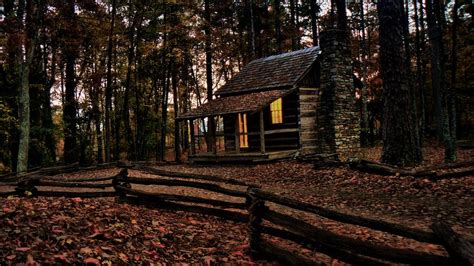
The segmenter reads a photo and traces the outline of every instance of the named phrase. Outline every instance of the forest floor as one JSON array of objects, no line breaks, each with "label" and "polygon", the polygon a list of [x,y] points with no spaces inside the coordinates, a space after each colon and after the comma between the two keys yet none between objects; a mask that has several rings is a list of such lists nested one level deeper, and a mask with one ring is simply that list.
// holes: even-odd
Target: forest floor
[{"label": "forest floor", "polygon": [[[163,263],[202,263],[206,264],[231,262],[241,264],[267,263],[271,261],[253,261],[245,252],[248,247],[246,225],[208,216],[183,212],[151,209],[116,202],[112,199],[46,198],[30,199],[11,197],[0,199],[0,264],[33,261],[41,263],[71,263],[86,262],[107,264],[156,262]],[[191,173],[208,174],[238,179],[261,186],[264,190],[346,213],[393,222],[415,228],[427,229],[433,221],[444,221],[452,225],[455,230],[470,239],[474,239],[474,176],[442,180],[435,182],[424,179],[409,177],[383,176],[358,172],[346,167],[314,168],[312,164],[289,160],[264,164],[250,165],[175,165],[159,166],[159,169]],[[357,226],[342,224],[301,212],[294,211],[274,205],[269,206],[336,233],[395,247],[406,248],[438,254],[446,254],[441,247],[409,240]],[[136,189],[157,192],[203,196],[210,198],[232,200],[216,193],[184,188],[136,185]],[[275,239],[270,239],[290,249],[327,264],[335,264],[334,260],[308,249],[299,249],[296,245]],[[68,174],[61,176],[72,180],[79,177],[97,177],[110,176],[118,173],[119,169],[109,169]],[[425,166],[442,163],[442,150],[434,147],[424,149]],[[474,159],[474,149],[458,151],[458,161],[465,161]],[[366,150],[367,159],[377,160],[380,155],[380,147]],[[131,169],[129,176],[154,177]]]}]

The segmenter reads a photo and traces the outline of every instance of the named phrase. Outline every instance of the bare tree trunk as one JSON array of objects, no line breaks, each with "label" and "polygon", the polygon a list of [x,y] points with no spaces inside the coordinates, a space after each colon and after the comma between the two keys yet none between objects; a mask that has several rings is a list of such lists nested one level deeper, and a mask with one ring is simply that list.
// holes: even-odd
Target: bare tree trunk
[{"label": "bare tree trunk", "polygon": [[250,4],[249,5],[250,13],[251,31],[251,54],[252,60],[256,58],[256,43],[255,24],[254,5],[254,1],[252,0],[250,0]]},{"label": "bare tree trunk", "polygon": [[[169,8],[165,7],[163,17],[164,22],[163,23],[164,28],[163,37],[163,49],[161,59],[161,67],[162,65],[161,74],[161,85],[162,89],[161,102],[161,106],[162,110],[161,115],[162,115],[161,119],[161,123],[159,123],[160,134],[159,135],[159,139],[157,139],[158,146],[157,153],[157,160],[162,161],[165,159],[166,147],[165,148],[166,143],[164,139],[166,136],[166,128],[167,96],[168,91],[167,86],[167,70],[166,66],[168,65],[168,59],[167,55],[168,51],[168,35],[167,31],[168,15],[168,9]],[[160,108],[157,106],[157,110]]]},{"label": "bare tree trunk", "polygon": [[397,165],[411,165],[417,163],[419,159],[416,154],[416,142],[415,138],[410,105],[410,94],[409,89],[406,83],[406,65],[402,55],[404,54],[403,50],[402,1],[398,0],[382,0],[377,3],[380,27],[380,55],[383,86],[384,111],[383,132],[383,140],[384,144],[383,149],[382,162]]},{"label": "bare tree trunk", "polygon": [[15,9],[15,0],[5,0],[3,3],[3,14],[5,17],[3,23],[8,26],[4,28],[7,36],[6,49],[7,56],[5,64],[6,70],[7,70],[8,86],[4,89],[8,91],[8,96],[7,101],[8,105],[12,111],[12,114],[15,119],[10,120],[8,133],[10,137],[8,141],[8,146],[10,154],[10,168],[12,172],[17,168],[19,141],[18,143],[19,130],[17,120],[19,114],[17,97],[20,85],[20,74],[19,59],[21,55],[21,50],[19,44],[18,46],[19,33],[17,29],[20,28],[23,22],[18,18],[23,17],[24,7],[24,1],[19,1],[20,5]]},{"label": "bare tree trunk", "polygon": [[452,33],[452,50],[451,57],[452,55],[451,74],[451,86],[447,92],[447,99],[449,123],[450,137],[449,143],[447,144],[446,161],[456,161],[456,139],[457,141],[456,133],[457,129],[456,120],[456,82],[457,60],[457,30],[459,21],[459,17],[458,10],[460,6],[459,0],[454,0],[453,12]]},{"label": "bare tree trunk", "polygon": [[317,5],[316,0],[310,0],[311,18],[312,34],[313,46],[318,46],[319,42],[317,23],[318,15],[319,11],[319,7]]},{"label": "bare tree trunk", "polygon": [[414,10],[415,32],[415,43],[416,65],[416,78],[417,76],[416,84],[419,89],[420,95],[420,110],[419,135],[419,141],[421,147],[424,137],[425,116],[424,107],[424,90],[425,80],[423,79],[422,70],[423,67],[422,62],[422,55],[421,34],[425,34],[420,32],[420,23],[423,23],[422,18],[419,17],[419,13],[423,8],[422,3],[418,9],[417,1],[419,0],[414,0],[413,3]]},{"label": "bare tree trunk", "polygon": [[363,0],[360,0],[360,15],[361,39],[362,63],[362,67],[363,85],[361,93],[362,116],[361,123],[361,142],[362,146],[368,145],[368,114],[367,99],[368,93],[367,84],[368,68],[367,64],[368,56],[366,45],[365,25],[364,2]]},{"label": "bare tree trunk", "polygon": [[54,44],[51,48],[51,74],[48,80],[47,72],[48,59],[47,54],[45,51],[44,59],[45,79],[49,81],[46,82],[43,94],[44,103],[43,116],[43,127],[47,128],[47,132],[44,137],[46,146],[51,157],[53,164],[56,160],[56,141],[54,135],[54,126],[52,114],[51,101],[51,89],[54,84],[56,80],[56,47]]},{"label": "bare tree trunk", "polygon": [[[130,44],[128,51],[128,62],[125,86],[123,109],[123,120],[125,128],[126,133],[127,151],[127,157],[129,160],[136,159],[135,147],[135,143],[132,134],[132,130],[130,122],[130,115],[129,104],[130,92],[132,88],[132,67],[135,61],[135,50],[137,46],[138,41],[136,37],[136,27],[141,24],[141,12],[137,11],[133,19],[133,22],[129,30],[129,40]],[[132,4],[131,3],[129,9],[133,9]]]},{"label": "bare tree trunk", "polygon": [[[415,129],[414,133],[416,145],[415,147],[416,151],[417,161],[422,161],[421,143],[419,137],[418,120],[418,116],[416,102],[416,95],[412,77],[411,64],[410,40],[409,23],[409,17],[408,13],[409,11],[408,4],[408,0],[404,1],[402,0],[401,11],[402,17],[403,33],[403,37],[405,49],[405,64],[407,84],[410,91],[411,111],[413,127]],[[403,3],[406,3],[404,8]]]},{"label": "bare tree trunk", "polygon": [[448,109],[448,97],[449,91],[445,82],[445,60],[443,38],[442,40],[444,22],[442,5],[439,0],[426,0],[429,36],[432,48],[432,83],[435,100],[435,112],[437,123],[437,129],[438,137],[443,141],[445,148],[445,161],[450,162],[456,160],[455,142],[453,146],[450,124],[450,113]]},{"label": "bare tree trunk", "polygon": [[295,25],[297,36],[296,35],[296,40],[297,50],[301,48],[301,40],[300,23],[300,19],[299,4],[299,0],[296,0],[295,5]]},{"label": "bare tree trunk", "polygon": [[[184,56],[184,65],[182,71],[184,72],[182,73],[185,92],[182,98],[183,113],[187,113],[191,108],[191,95],[190,93],[191,89],[191,85],[189,81],[189,69],[190,65],[189,54],[189,50],[186,50],[186,52]],[[190,145],[188,137],[189,135],[189,130],[193,130],[192,128],[188,130],[188,124],[186,121],[183,126],[183,149],[189,151]]]},{"label": "bare tree trunk", "polygon": [[166,157],[166,139],[167,131],[168,109],[168,105],[169,85],[170,75],[171,71],[170,70],[173,64],[171,59],[170,58],[167,69],[165,79],[163,90],[162,101],[162,116],[161,137],[161,148],[162,150],[160,156],[160,160],[164,161]]},{"label": "bare tree trunk", "polygon": [[174,142],[175,160],[176,162],[180,162],[180,157],[181,153],[180,148],[180,132],[179,123],[176,119],[178,116],[179,109],[178,98],[178,82],[177,71],[176,66],[173,70],[172,81],[173,98],[174,116]]},{"label": "bare tree trunk", "polygon": [[337,14],[337,28],[346,31],[347,29],[347,19],[346,4],[345,0],[336,0]]},{"label": "bare tree trunk", "polygon": [[113,45],[114,41],[113,40],[115,23],[116,9],[116,0],[112,0],[111,23],[108,39],[107,58],[107,82],[105,96],[105,156],[106,162],[110,162],[111,158],[111,134],[110,113],[112,109],[112,53]]},{"label": "bare tree trunk", "polygon": [[[281,53],[282,49],[282,44],[281,25],[281,15],[280,4],[280,0],[275,0],[275,27],[277,52],[280,53]],[[316,0],[311,0],[314,1]]]},{"label": "bare tree trunk", "polygon": [[[97,158],[96,158],[98,163],[103,163],[103,141],[101,125],[101,119],[100,96],[100,86],[101,86],[100,82],[96,82],[94,81],[91,91],[92,111],[92,116],[94,120],[95,124],[95,129],[97,137]],[[94,69],[95,73],[97,73],[97,69]]]},{"label": "bare tree trunk", "polygon": [[443,126],[443,112],[441,86],[442,86],[441,75],[444,69],[441,71],[441,51],[442,40],[441,31],[435,17],[434,13],[432,0],[426,0],[426,7],[428,30],[428,35],[430,40],[431,46],[431,71],[432,81],[433,95],[435,103],[435,108],[436,130],[438,140],[443,140],[442,124]]},{"label": "bare tree trunk", "polygon": [[[66,66],[65,73],[66,71],[65,86],[65,100],[63,118],[65,127],[64,138],[64,162],[67,164],[73,163],[78,161],[78,156],[77,129],[76,112],[75,87],[76,87],[75,68],[77,49],[76,44],[73,43],[73,39],[78,36],[74,36],[74,31],[69,31],[67,38],[68,42],[63,49],[65,52]],[[73,25],[75,25],[75,0],[68,0],[65,7],[65,16],[70,20]]]},{"label": "bare tree trunk", "polygon": [[131,86],[131,76],[134,53],[133,43],[131,43],[131,47],[129,49],[128,64],[126,77],[125,88],[123,103],[123,120],[125,128],[126,134],[126,139],[127,147],[126,149],[127,153],[127,157],[129,160],[134,158],[134,143],[132,135],[132,131],[130,123],[129,102]]},{"label": "bare tree trunk", "polygon": [[[207,94],[207,98],[208,102],[212,101],[213,93],[212,67],[212,61],[211,38],[210,24],[211,22],[211,13],[209,4],[209,0],[205,0],[205,16],[206,24],[205,31],[206,39],[205,43],[206,63],[206,74]],[[214,131],[215,126],[214,119],[210,117],[208,119],[208,142],[207,149],[209,153],[215,149],[215,129]],[[255,46],[253,40],[252,45],[253,56],[255,52]],[[252,0],[250,5],[250,9],[252,13],[253,5],[253,1]],[[252,26],[253,24],[253,17],[251,16]]]},{"label": "bare tree trunk", "polygon": [[30,108],[29,85],[29,78],[30,68],[33,58],[36,42],[37,34],[34,28],[34,14],[36,11],[37,7],[35,7],[31,0],[27,0],[26,5],[26,20],[24,30],[27,37],[24,41],[23,45],[26,55],[22,58],[21,69],[20,96],[19,114],[20,122],[20,133],[18,155],[17,166],[16,173],[23,173],[27,171],[28,165],[29,138],[30,136]]},{"label": "bare tree trunk", "polygon": [[101,126],[100,111],[100,109],[97,104],[97,107],[95,111],[94,112],[95,127],[97,136],[97,162],[99,163],[103,163],[103,142]]},{"label": "bare tree trunk", "polygon": [[297,36],[296,31],[297,33],[296,24],[296,9],[294,0],[290,0],[290,20],[291,36],[292,49],[293,51],[298,50]]}]

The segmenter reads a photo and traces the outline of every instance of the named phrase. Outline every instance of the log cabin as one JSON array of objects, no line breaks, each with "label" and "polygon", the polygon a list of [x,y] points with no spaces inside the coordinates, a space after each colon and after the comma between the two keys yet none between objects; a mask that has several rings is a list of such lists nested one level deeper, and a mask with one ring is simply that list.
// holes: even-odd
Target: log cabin
[{"label": "log cabin", "polygon": [[[217,91],[214,99],[177,117],[178,121],[186,121],[190,124],[191,145],[188,157],[190,162],[221,162],[264,161],[292,157],[303,154],[336,152],[338,147],[342,146],[351,148],[358,145],[357,116],[351,111],[338,110],[337,106],[348,105],[347,99],[353,100],[354,90],[342,90],[338,93],[329,93],[332,87],[336,86],[340,76],[331,76],[331,72],[342,72],[335,69],[329,70],[325,77],[336,80],[321,89],[321,66],[325,65],[320,59],[321,51],[318,46],[263,58],[252,61]],[[213,146],[209,152],[196,151],[196,121],[203,123],[204,119],[216,119],[224,126],[220,134],[223,138],[224,148],[218,151],[216,147],[216,131],[211,128],[208,143]],[[334,118],[338,113],[347,119],[343,122],[351,125],[337,125]],[[352,84],[352,74],[347,67],[343,65],[343,71],[350,74],[348,78]],[[341,57],[336,52],[334,56],[327,56],[333,61]],[[337,99],[344,99],[339,105]],[[342,98],[337,94],[345,94]],[[349,131],[343,129],[349,127]],[[333,44],[338,44],[337,40]]]}]

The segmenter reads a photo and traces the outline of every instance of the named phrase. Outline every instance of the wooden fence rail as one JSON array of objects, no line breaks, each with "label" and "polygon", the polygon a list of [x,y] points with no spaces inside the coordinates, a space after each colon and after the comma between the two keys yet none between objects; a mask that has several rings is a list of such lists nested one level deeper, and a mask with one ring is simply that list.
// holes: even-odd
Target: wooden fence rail
[{"label": "wooden fence rail", "polygon": [[[22,178],[17,183],[5,182],[1,185],[16,186],[16,192],[1,192],[0,196],[19,195],[62,197],[115,197],[120,202],[143,205],[148,207],[187,211],[215,216],[234,221],[248,222],[249,252],[253,257],[270,257],[289,264],[313,265],[317,263],[301,255],[284,249],[264,239],[264,234],[291,241],[314,249],[318,252],[351,264],[374,265],[382,265],[392,263],[440,265],[447,265],[455,263],[461,265],[474,265],[474,248],[472,244],[454,232],[450,227],[443,224],[432,224],[432,231],[425,231],[383,221],[346,214],[270,193],[240,181],[205,175],[195,175],[164,171],[142,165],[126,165],[117,175],[109,177],[68,179],[57,177],[30,175]],[[442,245],[450,256],[443,256],[384,245],[340,235],[318,227],[307,222],[269,208],[266,203],[277,204],[293,210],[303,211],[342,223],[360,226],[427,243]],[[134,189],[134,185],[176,186],[199,189],[234,197],[235,201],[227,201],[196,196],[149,192]],[[42,187],[82,188],[103,189],[113,187],[115,191],[74,192],[68,191],[37,191]],[[166,179],[130,177],[127,169],[139,170],[154,175],[167,177]],[[246,191],[228,188],[223,185],[245,186]],[[99,182],[112,181],[105,183]]]},{"label": "wooden fence rail", "polygon": [[320,245],[331,247],[336,247],[353,253],[385,260],[397,263],[440,265],[445,265],[449,262],[446,257],[434,255],[386,246],[381,245],[355,239],[349,237],[336,234],[316,227],[308,223],[284,214],[269,210],[262,213],[262,218],[286,229],[292,232],[306,237],[314,242],[320,243]]},{"label": "wooden fence rail", "polygon": [[315,205],[298,201],[285,197],[280,196],[257,189],[252,189],[249,193],[258,198],[303,211],[308,212],[339,222],[362,226],[372,229],[410,238],[422,242],[437,244],[441,243],[434,233],[410,228],[404,226],[383,221],[346,214],[328,209]]},{"label": "wooden fence rail", "polygon": [[[39,190],[45,187],[66,188],[99,189],[103,190],[114,187],[113,182],[102,183],[106,181],[112,181],[118,177],[115,176],[92,178],[76,178],[72,179],[61,177],[51,177],[47,175],[40,175],[35,173],[26,174],[16,178],[16,182],[11,181],[9,182],[2,182],[0,186],[4,186],[15,187],[15,191],[4,192],[0,192],[0,196],[8,196],[13,195],[34,197],[35,196],[64,197],[82,197],[86,198],[97,197],[114,197],[118,194],[114,191],[88,191],[84,192],[64,191],[47,191]],[[67,166],[66,169],[68,169],[72,166]]]},{"label": "wooden fence rail", "polygon": [[129,183],[135,184],[150,185],[154,185],[175,186],[188,187],[202,189],[214,192],[216,192],[235,197],[239,197],[246,198],[248,194],[244,191],[234,190],[222,187],[216,184],[205,183],[201,182],[189,181],[173,179],[153,179],[147,178],[129,177],[125,180],[118,180],[121,181],[125,181]]},{"label": "wooden fence rail", "polygon": [[[434,232],[427,232],[408,228],[398,225],[340,213],[313,205],[278,196],[252,187],[249,191],[249,242],[251,254],[257,255],[261,252],[268,256],[278,256],[282,261],[292,264],[304,264],[316,262],[308,262],[306,258],[293,254],[281,253],[280,248],[270,243],[262,241],[262,234],[266,234],[281,238],[305,245],[311,245],[319,252],[352,264],[375,265],[390,263],[397,263],[421,265],[449,265],[455,262],[461,265],[471,265],[474,260],[474,249],[472,244],[460,236],[445,231],[451,230],[449,226],[444,225],[433,230]],[[450,256],[443,256],[406,249],[397,248],[360,240],[334,233],[317,227],[294,217],[271,210],[265,205],[265,201],[283,205],[298,210],[304,211],[337,221],[361,226],[424,242],[440,244],[447,250]],[[283,229],[262,225],[263,219]]]},{"label": "wooden fence rail", "polygon": [[180,195],[169,194],[157,193],[152,193],[136,190],[131,189],[123,186],[118,186],[115,188],[121,192],[121,193],[130,195],[138,197],[146,200],[163,202],[164,201],[182,202],[191,203],[204,204],[211,205],[217,207],[233,209],[240,209],[245,210],[248,204],[244,203],[240,203],[223,201],[219,200],[209,199],[199,197]]},{"label": "wooden fence rail", "polygon": [[229,178],[224,178],[217,176],[212,175],[194,174],[185,173],[179,172],[175,172],[162,170],[148,166],[144,165],[135,165],[130,169],[134,169],[155,175],[169,177],[175,177],[189,179],[202,180],[222,183],[235,185],[257,187],[257,185],[244,182],[240,180]]},{"label": "wooden fence rail", "polygon": [[[247,210],[247,202],[231,202],[213,199],[209,199],[198,197],[181,195],[158,193],[153,193],[132,189],[132,185],[148,185],[171,186],[177,186],[195,188],[218,193],[239,198],[247,201],[247,193],[244,191],[229,189],[213,183],[208,183],[185,180],[169,179],[156,179],[132,177],[128,176],[128,171],[122,170],[120,174],[114,180],[113,184],[116,191],[119,196],[119,200],[128,203],[145,205],[149,207],[155,207],[176,210],[180,210],[217,216],[225,219],[242,222],[248,221],[248,214],[241,212],[226,210],[227,209]],[[201,204],[213,206],[211,207],[201,206]],[[182,203],[191,203],[192,205]]]}]

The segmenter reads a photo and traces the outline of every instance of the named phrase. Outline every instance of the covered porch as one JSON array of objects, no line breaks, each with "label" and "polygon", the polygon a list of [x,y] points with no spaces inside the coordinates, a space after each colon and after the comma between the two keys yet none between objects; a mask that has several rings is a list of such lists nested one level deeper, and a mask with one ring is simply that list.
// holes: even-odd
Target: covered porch
[{"label": "covered porch", "polygon": [[[218,98],[178,117],[178,120],[187,123],[190,143],[190,148],[188,154],[189,161],[202,163],[209,162],[259,162],[275,160],[294,156],[299,149],[299,128],[296,120],[292,123],[283,123],[284,120],[282,106],[290,107],[294,104],[285,104],[288,97],[295,90],[283,89],[258,92],[241,95]],[[292,112],[284,112],[297,117]],[[273,111],[278,108],[279,114]],[[277,120],[277,124],[273,123]]]}]

